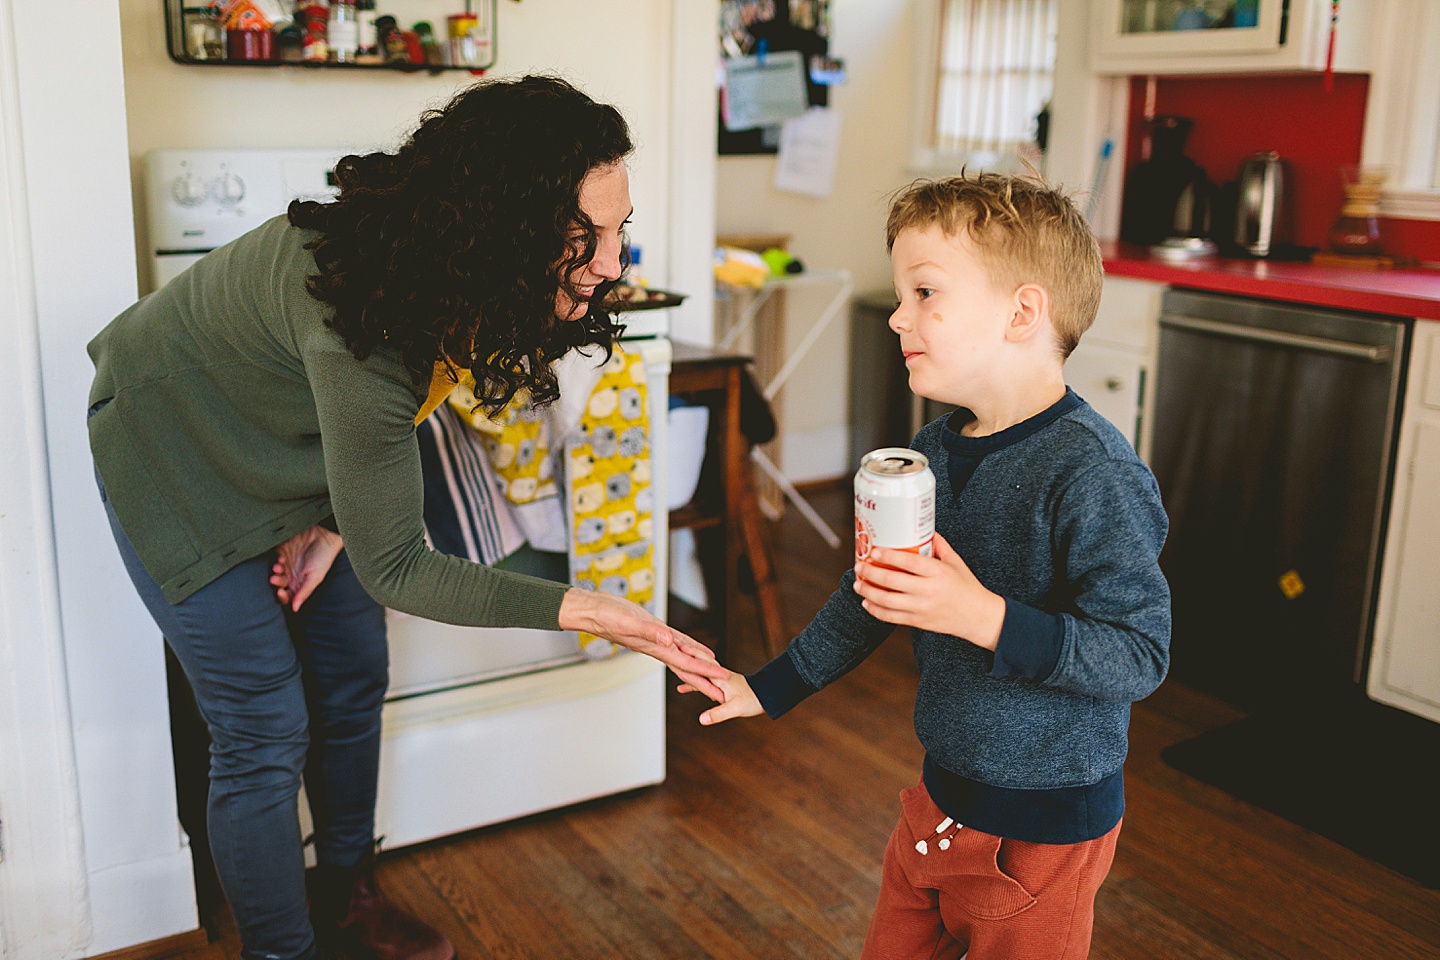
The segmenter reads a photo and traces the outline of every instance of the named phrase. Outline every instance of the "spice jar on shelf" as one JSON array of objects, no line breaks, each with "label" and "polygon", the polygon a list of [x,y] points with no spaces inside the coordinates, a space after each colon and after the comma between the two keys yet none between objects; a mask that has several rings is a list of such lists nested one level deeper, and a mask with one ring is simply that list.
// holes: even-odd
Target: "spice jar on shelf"
[{"label": "spice jar on shelf", "polygon": [[377,27],[376,0],[356,0],[358,45],[357,58],[362,62],[377,62],[381,59]]},{"label": "spice jar on shelf", "polygon": [[476,66],[480,64],[474,39],[470,33],[478,24],[478,18],[472,13],[451,15],[447,17],[449,59],[451,64],[459,66],[469,65]]},{"label": "spice jar on shelf", "polygon": [[209,7],[186,7],[182,12],[184,42],[186,55],[192,60],[222,60],[225,55],[225,44],[223,27]]},{"label": "spice jar on shelf", "polygon": [[389,15],[383,15],[376,18],[377,39],[386,63],[395,64],[402,64],[410,62],[406,40],[394,17]]},{"label": "spice jar on shelf", "polygon": [[414,24],[413,31],[418,38],[422,49],[422,60],[427,66],[436,67],[446,65],[447,55],[447,50],[441,47],[431,24],[427,21],[419,21]]},{"label": "spice jar on shelf", "polygon": [[297,5],[295,21],[304,23],[304,33],[302,51],[302,60],[314,62],[329,60],[328,30],[329,26],[329,9],[327,4],[311,2]]},{"label": "spice jar on shelf", "polygon": [[359,47],[359,27],[354,0],[331,0],[328,17],[326,39],[331,60],[341,63],[354,63]]},{"label": "spice jar on shelf", "polygon": [[272,59],[274,55],[274,36],[271,30],[267,28],[257,29],[228,29],[224,30],[226,47],[226,59],[237,61],[260,61]]}]

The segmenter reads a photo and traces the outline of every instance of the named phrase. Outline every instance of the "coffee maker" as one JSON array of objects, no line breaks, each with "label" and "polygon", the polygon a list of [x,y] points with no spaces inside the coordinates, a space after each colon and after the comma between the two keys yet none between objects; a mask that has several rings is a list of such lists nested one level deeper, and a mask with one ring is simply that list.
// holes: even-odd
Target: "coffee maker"
[{"label": "coffee maker", "polygon": [[1194,124],[1189,118],[1173,115],[1158,115],[1148,122],[1152,147],[1150,159],[1138,163],[1127,179],[1120,235],[1123,241],[1153,246],[1171,238],[1209,238],[1212,231],[1212,215],[1217,189],[1202,168],[1184,153],[1184,146]]}]

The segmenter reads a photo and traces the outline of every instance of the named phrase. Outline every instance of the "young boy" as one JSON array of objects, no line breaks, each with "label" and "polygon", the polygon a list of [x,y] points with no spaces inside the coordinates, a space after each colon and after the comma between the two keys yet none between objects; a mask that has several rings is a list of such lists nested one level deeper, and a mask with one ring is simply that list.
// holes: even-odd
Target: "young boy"
[{"label": "young boy", "polygon": [[919,677],[914,723],[926,754],[920,784],[902,793],[903,813],[886,849],[879,900],[861,957],[993,960],[1084,958],[1089,952],[1095,895],[1111,865],[1124,805],[1122,776],[1130,703],[1152,693],[1167,672],[1170,623],[1169,591],[1157,563],[1168,525],[1156,481],[1122,435],[1064,384],[1063,363],[1095,316],[1103,282],[1100,252],[1083,218],[1067,198],[1042,184],[992,173],[913,184],[894,201],[886,228],[899,304],[891,318],[915,393],[962,408],[924,427],[913,441],[937,476],[934,557],[878,549],[842,578],[841,587],[783,655],[750,676],[717,681],[728,696],[700,717],[706,725],[763,711],[774,719],[847,672],[878,646],[896,624],[910,627]]}]

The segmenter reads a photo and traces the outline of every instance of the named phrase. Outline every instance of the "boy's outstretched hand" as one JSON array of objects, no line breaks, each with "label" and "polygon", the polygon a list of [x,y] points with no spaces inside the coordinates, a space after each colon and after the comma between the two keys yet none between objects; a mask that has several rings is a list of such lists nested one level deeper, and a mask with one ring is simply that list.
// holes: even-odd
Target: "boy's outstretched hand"
[{"label": "boy's outstretched hand", "polygon": [[[702,725],[712,725],[736,717],[745,717],[759,715],[763,710],[744,675],[732,671],[728,677],[711,680],[724,693],[724,699],[715,706],[701,714],[699,720]],[[681,693],[702,692],[697,687],[685,682],[676,689]]]},{"label": "boy's outstretched hand", "polygon": [[863,608],[873,616],[886,622],[957,636],[988,650],[996,649],[1005,614],[1005,599],[984,587],[954,549],[937,532],[933,540],[933,557],[927,557],[896,549],[873,548],[867,559],[856,564],[854,589],[863,599]]}]

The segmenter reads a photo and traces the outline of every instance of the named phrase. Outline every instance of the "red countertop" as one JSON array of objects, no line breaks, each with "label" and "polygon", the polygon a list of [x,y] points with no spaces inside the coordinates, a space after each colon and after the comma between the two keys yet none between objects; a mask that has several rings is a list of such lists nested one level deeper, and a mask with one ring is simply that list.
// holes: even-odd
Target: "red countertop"
[{"label": "red countertop", "polygon": [[1110,242],[1101,245],[1107,275],[1155,281],[1179,287],[1345,309],[1440,321],[1440,269],[1354,269],[1285,262],[1210,258],[1179,264],[1153,258],[1144,246]]}]

